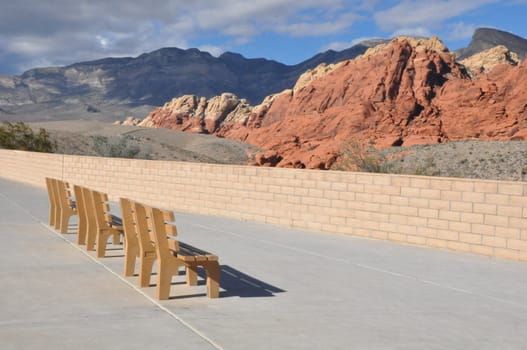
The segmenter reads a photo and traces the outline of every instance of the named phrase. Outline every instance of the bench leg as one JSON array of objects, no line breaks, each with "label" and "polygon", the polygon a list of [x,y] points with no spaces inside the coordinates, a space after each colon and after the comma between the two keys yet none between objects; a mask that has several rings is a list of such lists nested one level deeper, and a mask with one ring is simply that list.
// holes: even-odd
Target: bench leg
[{"label": "bench leg", "polygon": [[196,266],[187,266],[186,269],[186,280],[187,286],[193,286],[197,285],[197,271],[198,267]]},{"label": "bench leg", "polygon": [[51,227],[55,227],[56,209],[56,208],[54,204],[50,204],[49,220],[49,224]]},{"label": "bench leg", "polygon": [[139,283],[140,287],[149,287],[151,278],[152,270],[153,265],[156,259],[155,257],[144,257],[140,259],[140,260]]},{"label": "bench leg", "polygon": [[113,242],[111,242],[115,245],[119,245],[121,243],[120,238],[120,234],[118,233],[114,233],[113,236]]},{"label": "bench leg", "polygon": [[211,298],[219,298],[220,273],[221,274],[220,266],[218,261],[209,261],[203,264],[206,272],[207,297]]},{"label": "bench leg", "polygon": [[105,257],[106,247],[107,242],[110,234],[105,232],[100,232],[97,234],[96,241],[96,252],[97,258],[101,258]]},{"label": "bench leg", "polygon": [[62,212],[60,218],[60,222],[59,227],[60,233],[65,234],[68,232],[68,224],[70,216],[66,213]]},{"label": "bench leg", "polygon": [[160,264],[157,274],[157,298],[160,300],[165,300],[169,299],[170,294],[170,290],[173,274],[173,269],[165,268]]},{"label": "bench leg", "polygon": [[86,236],[86,250],[89,251],[93,251],[94,249],[95,242],[96,238],[96,230],[89,227],[94,225],[89,225]]},{"label": "bench leg", "polygon": [[79,215],[78,231],[77,244],[80,245],[84,245],[86,241],[86,236],[87,226],[85,220],[80,218],[80,216]]},{"label": "bench leg", "polygon": [[129,244],[126,244],[125,247],[124,271],[124,276],[133,276],[135,271],[135,267],[137,255],[138,255],[138,251],[137,247],[134,247]]}]

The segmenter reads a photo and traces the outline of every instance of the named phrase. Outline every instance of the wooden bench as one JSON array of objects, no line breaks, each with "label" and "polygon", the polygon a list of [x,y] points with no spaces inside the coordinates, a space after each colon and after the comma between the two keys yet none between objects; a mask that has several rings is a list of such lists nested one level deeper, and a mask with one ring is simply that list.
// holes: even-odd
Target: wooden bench
[{"label": "wooden bench", "polygon": [[73,187],[78,214],[78,229],[77,244],[82,245],[86,245],[86,240],[88,229],[88,216],[87,209],[85,205],[84,194],[85,188],[77,185],[74,185]]},{"label": "wooden bench", "polygon": [[114,244],[119,244],[121,236],[124,232],[121,219],[115,216],[110,213],[110,207],[107,194],[102,192],[97,191],[86,188],[82,188],[82,198],[84,202],[85,215],[87,227],[86,232],[86,250],[90,251],[94,250],[94,244],[96,251],[96,256],[100,258],[104,257],[106,252],[106,245],[109,237],[112,235]]},{"label": "wooden bench", "polygon": [[48,197],[50,204],[50,216],[49,221],[50,225],[64,234],[68,232],[68,226],[70,218],[74,215],[77,215],[77,210],[76,203],[72,198],[69,188],[69,184],[66,182],[58,179],[46,178],[46,184],[48,191]]},{"label": "wooden bench", "polygon": [[[120,203],[122,214],[125,239],[125,247],[124,276],[133,276],[135,271],[135,266],[137,258],[139,258],[139,283],[140,287],[149,287],[153,264],[157,258],[155,248],[153,241],[149,235],[140,235],[139,231],[149,231],[148,225],[145,220],[137,222],[136,218],[134,201],[126,198],[121,198]],[[177,233],[175,226],[166,224],[165,227],[165,233],[174,237]],[[144,209],[140,208],[138,209],[144,217],[146,215]],[[170,220],[170,212],[164,211],[165,216]],[[169,245],[173,245],[175,242],[169,242]],[[174,241],[170,238],[166,238],[172,241]]]},{"label": "wooden bench", "polygon": [[[147,243],[155,248],[156,254],[154,260],[157,258],[158,262],[157,279],[157,298],[161,300],[169,299],[172,277],[179,274],[180,267],[186,267],[187,271],[187,285],[197,285],[197,271],[200,266],[204,268],[206,275],[207,296],[210,298],[219,298],[220,270],[219,260],[217,256],[194,247],[172,239],[167,239],[167,231],[171,231],[175,234],[178,232],[170,222],[174,222],[174,217],[173,213],[146,206],[139,203],[133,202],[132,206],[137,229],[139,242]],[[173,230],[168,229],[171,225]]]}]

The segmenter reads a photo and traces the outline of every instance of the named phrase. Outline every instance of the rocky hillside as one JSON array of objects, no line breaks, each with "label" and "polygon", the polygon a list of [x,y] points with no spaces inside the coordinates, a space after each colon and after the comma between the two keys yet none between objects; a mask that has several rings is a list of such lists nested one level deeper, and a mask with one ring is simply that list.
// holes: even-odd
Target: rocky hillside
[{"label": "rocky hillside", "polygon": [[353,140],[363,143],[373,142],[379,148],[441,143],[456,140],[525,140],[527,136],[527,104],[524,99],[527,88],[527,62],[517,66],[498,64],[488,73],[472,79],[464,66],[456,62],[456,57],[436,38],[421,40],[409,38],[396,38],[389,43],[376,46],[357,58],[334,66],[322,66],[305,74],[299,81],[304,81],[293,89],[265,98],[263,103],[253,108],[233,95],[227,94],[208,100],[190,96],[174,100],[161,108],[154,110],[142,124],[150,126],[209,133],[250,143],[269,151],[256,157],[259,165],[275,165],[287,167],[330,168],[338,159],[343,143]]},{"label": "rocky hillside", "polygon": [[30,70],[19,76],[0,76],[0,119],[19,119],[27,115],[36,119],[92,119],[118,119],[114,116],[121,112],[120,118],[141,106],[158,106],[175,96],[189,94],[210,97],[229,91],[255,103],[259,102],[266,96],[292,86],[302,73],[324,62],[331,63],[353,58],[365,52],[370,46],[378,44],[380,41],[367,41],[340,52],[331,50],[317,55],[297,65],[289,66],[275,61],[263,59],[248,59],[238,54],[227,52],[216,58],[205,52],[194,49],[183,50],[176,48],[165,48],[133,58],[110,58],[74,64],[66,67],[39,68]]}]

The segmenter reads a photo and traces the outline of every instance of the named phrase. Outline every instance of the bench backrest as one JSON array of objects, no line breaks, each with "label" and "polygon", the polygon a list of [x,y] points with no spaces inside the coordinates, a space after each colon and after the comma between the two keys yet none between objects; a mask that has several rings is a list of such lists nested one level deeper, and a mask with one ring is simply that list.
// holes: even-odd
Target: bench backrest
[{"label": "bench backrest", "polygon": [[126,244],[130,244],[134,246],[139,246],[138,238],[138,234],[136,226],[136,222],[134,216],[133,201],[129,199],[125,198],[120,198],[119,203],[120,201],[121,212],[123,224],[125,238]]},{"label": "bench backrest", "polygon": [[157,256],[161,263],[171,255],[166,237],[165,229],[166,225],[163,212],[159,208],[146,207],[146,214],[149,219],[151,224],[152,236],[155,243],[155,247]]},{"label": "bench backrest", "polygon": [[155,249],[153,244],[153,240],[150,234],[149,221],[148,223],[149,218],[147,216],[145,207],[142,203],[132,202],[131,204],[135,223],[135,227],[141,255],[145,256],[149,253],[155,253]]},{"label": "bench backrest", "polygon": [[74,202],[73,201],[71,197],[71,193],[69,188],[69,184],[66,182],[61,180],[55,179],[55,183],[56,189],[55,191],[58,201],[59,204],[63,210],[71,209],[75,208]]},{"label": "bench backrest", "polygon": [[98,230],[101,230],[110,227],[111,217],[110,213],[110,209],[108,201],[108,194],[104,193],[94,190],[90,190],[91,194],[92,204],[94,213],[95,221]]},{"label": "bench backrest", "polygon": [[49,222],[50,226],[55,226],[56,224],[57,211],[59,210],[59,205],[56,197],[55,190],[55,185],[54,183],[55,179],[50,178],[46,177],[45,179],[46,183],[46,187],[48,192],[48,198],[50,207],[49,218]]},{"label": "bench backrest", "polygon": [[86,237],[88,230],[88,209],[86,205],[86,202],[84,198],[84,188],[78,185],[74,185],[73,188],[79,221],[78,226],[78,244],[85,244]]}]

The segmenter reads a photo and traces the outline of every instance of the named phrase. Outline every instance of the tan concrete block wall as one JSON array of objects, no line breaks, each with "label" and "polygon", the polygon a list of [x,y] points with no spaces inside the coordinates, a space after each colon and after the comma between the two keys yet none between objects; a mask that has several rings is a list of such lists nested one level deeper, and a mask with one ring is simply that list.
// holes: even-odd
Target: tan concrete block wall
[{"label": "tan concrete block wall", "polygon": [[455,250],[511,259],[527,261],[527,183],[377,174],[267,168],[174,162],[72,156],[0,150],[1,161],[0,176],[44,187],[44,176],[63,178],[72,183],[90,187],[107,192],[113,200],[123,196],[154,205],[188,212],[340,233]]}]

